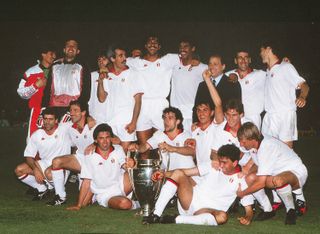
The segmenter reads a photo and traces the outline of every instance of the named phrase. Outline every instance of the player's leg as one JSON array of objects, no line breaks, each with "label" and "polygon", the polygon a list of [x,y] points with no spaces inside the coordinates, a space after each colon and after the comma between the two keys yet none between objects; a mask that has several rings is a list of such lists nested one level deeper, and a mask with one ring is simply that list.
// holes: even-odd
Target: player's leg
[{"label": "player's leg", "polygon": [[52,161],[51,173],[52,175],[52,179],[55,189],[55,194],[56,194],[53,200],[48,202],[47,205],[60,205],[65,203],[66,201],[65,180],[65,173],[66,171],[64,169],[73,171],[79,173],[81,169],[81,166],[75,155],[67,155],[63,156],[57,157]]},{"label": "player's leg", "polygon": [[115,209],[128,210],[132,208],[132,201],[126,197],[122,196],[113,196],[115,197],[111,197],[108,202],[108,207],[111,208]]},{"label": "player's leg", "polygon": [[[149,129],[141,131],[136,131],[137,136],[138,140],[138,144],[145,144],[149,138],[151,138],[153,134],[153,132],[152,128]],[[140,154],[141,159],[147,159],[149,155],[149,149],[148,151],[142,154]]]},{"label": "player's leg", "polygon": [[274,176],[268,176],[267,179],[266,183],[266,187],[271,188],[276,188],[276,190],[278,194],[282,200],[286,208],[287,213],[285,223],[291,225],[296,223],[296,214],[294,200],[292,193],[292,189],[298,189],[299,187],[299,182],[297,177],[292,172],[288,171],[284,172],[283,172],[278,175]]},{"label": "player's leg", "polygon": [[168,177],[167,180],[163,186],[160,193],[159,197],[155,205],[155,207],[154,214],[158,216],[159,217],[161,216],[166,206],[170,200],[176,193],[177,192],[179,200],[181,205],[184,210],[188,210],[192,200],[193,192],[193,187],[192,182],[190,177],[186,176],[182,170],[175,170],[169,179]]},{"label": "player's leg", "polygon": [[18,179],[29,186],[38,190],[38,192],[43,192],[47,190],[47,186],[46,188],[45,184],[39,184],[36,180],[33,174],[33,171],[27,163],[21,163],[23,164],[19,164],[15,169],[15,173]]}]

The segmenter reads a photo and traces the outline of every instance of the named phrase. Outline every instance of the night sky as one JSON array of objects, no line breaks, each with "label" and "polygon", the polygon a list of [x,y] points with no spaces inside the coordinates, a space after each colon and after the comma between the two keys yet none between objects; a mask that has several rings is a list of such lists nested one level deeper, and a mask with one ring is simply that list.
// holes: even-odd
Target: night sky
[{"label": "night sky", "polygon": [[39,44],[50,41],[55,43],[59,49],[58,56],[62,56],[62,49],[67,38],[76,38],[80,43],[81,57],[89,66],[92,70],[96,70],[96,57],[100,50],[105,50],[110,43],[118,42],[127,45],[128,49],[135,47],[143,47],[146,36],[150,34],[157,34],[161,40],[163,52],[177,52],[179,39],[188,36],[194,39],[202,62],[206,63],[210,54],[219,53],[225,58],[227,65],[226,70],[233,69],[233,56],[237,49],[244,48],[251,52],[254,68],[265,69],[259,56],[259,49],[260,43],[267,39],[277,40],[283,47],[283,52],[289,57],[301,76],[306,79],[311,88],[308,106],[305,110],[299,112],[299,119],[318,127],[320,125],[317,117],[320,113],[319,108],[320,93],[319,82],[320,66],[320,24],[319,15],[320,9],[316,5],[317,1],[301,1],[297,2],[284,0],[280,4],[275,1],[198,1],[149,1],[145,0],[129,1],[86,1],[86,5],[78,1],[46,1],[36,2],[22,1],[12,1],[1,6],[0,11],[1,48],[0,110],[5,109],[9,114],[18,109],[23,113],[27,113],[27,102],[19,97],[16,92],[17,87],[24,70],[35,64],[39,53]]}]

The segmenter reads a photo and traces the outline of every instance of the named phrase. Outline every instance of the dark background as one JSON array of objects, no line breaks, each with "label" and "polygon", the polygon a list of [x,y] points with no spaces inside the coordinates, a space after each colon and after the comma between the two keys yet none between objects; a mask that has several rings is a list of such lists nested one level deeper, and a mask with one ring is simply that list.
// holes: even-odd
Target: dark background
[{"label": "dark background", "polygon": [[276,40],[281,46],[285,55],[289,58],[298,71],[300,75],[306,79],[311,88],[307,107],[298,111],[299,129],[307,129],[311,126],[315,129],[319,129],[320,123],[318,117],[320,113],[319,107],[320,93],[318,73],[320,75],[320,32],[319,9],[317,1],[221,1],[214,0],[210,1],[121,1],[43,1],[39,2],[27,1],[11,1],[2,5],[0,9],[0,30],[1,34],[0,47],[0,66],[1,72],[0,87],[0,109],[5,110],[11,122],[26,120],[28,115],[27,102],[19,97],[16,92],[21,77],[24,71],[35,64],[39,53],[39,45],[44,42],[55,42],[59,50],[58,56],[62,56],[62,51],[65,39],[74,38],[80,42],[81,57],[89,66],[91,70],[96,69],[96,58],[99,51],[105,50],[109,44],[120,41],[130,49],[134,47],[143,47],[146,36],[150,34],[157,34],[161,40],[163,52],[177,52],[179,39],[185,36],[193,38],[197,44],[197,49],[202,61],[206,63],[210,54],[217,53],[221,54],[226,60],[228,70],[233,69],[233,56],[237,49],[244,48],[251,52],[254,68],[265,69],[259,56],[260,43],[267,39]]}]

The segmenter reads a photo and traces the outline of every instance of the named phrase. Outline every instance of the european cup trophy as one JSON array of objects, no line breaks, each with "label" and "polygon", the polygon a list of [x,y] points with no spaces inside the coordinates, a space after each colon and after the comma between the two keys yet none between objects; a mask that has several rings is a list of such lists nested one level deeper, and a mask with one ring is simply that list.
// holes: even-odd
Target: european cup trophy
[{"label": "european cup trophy", "polygon": [[136,163],[134,168],[129,168],[128,171],[131,184],[134,192],[140,204],[143,213],[143,217],[146,217],[150,215],[154,208],[155,203],[159,195],[163,181],[164,180],[159,180],[155,182],[151,179],[154,172],[160,170],[162,161],[161,152],[159,152],[159,159],[139,159],[139,152],[128,152],[127,158],[133,155],[133,158]]}]

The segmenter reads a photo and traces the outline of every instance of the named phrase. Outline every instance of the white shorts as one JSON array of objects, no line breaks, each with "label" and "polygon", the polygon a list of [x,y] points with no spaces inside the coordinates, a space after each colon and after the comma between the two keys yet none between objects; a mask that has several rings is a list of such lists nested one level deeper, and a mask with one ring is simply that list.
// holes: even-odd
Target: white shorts
[{"label": "white shorts", "polygon": [[52,162],[48,162],[47,160],[44,160],[40,159],[42,160],[37,160],[37,162],[39,165],[43,173],[44,173],[47,168],[51,166]]},{"label": "white shorts", "polygon": [[260,131],[261,127],[261,118],[260,114],[255,114],[257,115],[245,115],[245,119],[246,119],[253,123],[257,126]]},{"label": "white shorts", "polygon": [[294,168],[296,169],[290,171],[294,174],[295,174],[298,179],[300,187],[302,188],[306,182],[308,176],[308,172],[307,169],[304,164],[300,164],[302,165]]},{"label": "white shorts", "polygon": [[84,159],[85,155],[80,153],[75,153],[77,154],[73,154],[79,163],[80,164],[80,168],[81,168],[84,162]]},{"label": "white shorts", "polygon": [[121,141],[125,142],[129,142],[134,141],[137,139],[136,136],[136,132],[134,132],[131,134],[129,134],[125,128],[127,124],[123,124],[115,125],[110,124],[111,127],[115,135],[119,137]]},{"label": "white shorts", "polygon": [[163,110],[169,106],[167,99],[143,99],[140,114],[137,123],[137,131],[144,131],[153,128],[160,130],[164,130],[164,128],[162,116]]},{"label": "white shorts", "polygon": [[294,111],[287,111],[289,112],[273,113],[267,113],[264,117],[262,127],[262,131],[261,131],[264,136],[271,136],[279,139],[282,141],[286,142],[290,141],[294,141],[298,139],[297,122],[296,112]]},{"label": "white shorts", "polygon": [[119,196],[126,196],[124,190],[124,184],[123,182],[124,178],[124,174],[121,174],[120,183],[114,185],[108,188],[105,192],[97,194],[94,195],[95,199],[98,203],[100,205],[104,207],[108,207],[108,202],[112,197]]},{"label": "white shorts", "polygon": [[211,208],[209,207],[202,207],[200,203],[201,203],[200,200],[201,200],[198,195],[198,190],[194,188],[193,189],[193,195],[192,200],[191,202],[188,210],[184,210],[181,205],[179,199],[178,202],[178,210],[180,215],[185,215],[189,216],[194,215],[194,213],[203,208]]}]

